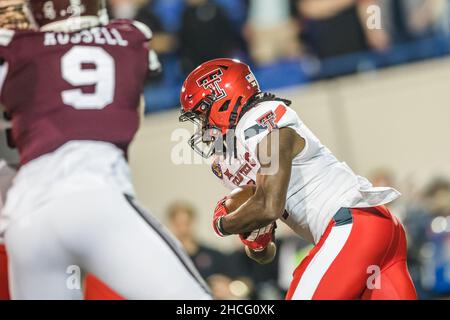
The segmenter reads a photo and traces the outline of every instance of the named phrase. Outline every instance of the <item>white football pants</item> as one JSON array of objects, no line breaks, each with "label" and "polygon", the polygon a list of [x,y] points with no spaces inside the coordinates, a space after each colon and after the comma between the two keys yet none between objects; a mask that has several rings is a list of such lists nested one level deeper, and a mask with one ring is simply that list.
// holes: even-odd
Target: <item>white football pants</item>
[{"label": "white football pants", "polygon": [[89,189],[56,197],[42,204],[27,205],[30,211],[11,221],[5,233],[5,240],[9,257],[9,276],[12,299],[82,299],[82,275],[88,273],[95,275],[120,295],[128,299],[209,299],[210,295],[207,287],[180,245],[154,217],[141,211],[130,197],[124,195],[115,188],[104,187]]}]

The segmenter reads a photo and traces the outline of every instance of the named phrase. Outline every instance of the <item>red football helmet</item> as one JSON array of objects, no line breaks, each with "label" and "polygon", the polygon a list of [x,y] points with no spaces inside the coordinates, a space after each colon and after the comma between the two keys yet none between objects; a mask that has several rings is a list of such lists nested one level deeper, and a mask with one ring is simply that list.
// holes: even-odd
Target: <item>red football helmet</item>
[{"label": "red football helmet", "polygon": [[206,158],[212,155],[214,149],[212,145],[205,153],[199,145],[203,143],[210,145],[219,137],[225,136],[229,129],[234,129],[241,113],[244,107],[251,98],[261,92],[259,85],[248,65],[237,60],[224,58],[209,61],[201,65],[189,74],[184,83],[181,92],[180,100],[181,104],[181,115],[179,119],[181,122],[190,121],[197,125],[198,129],[191,138],[189,143],[194,150]]},{"label": "red football helmet", "polygon": [[29,0],[29,5],[36,23],[41,29],[45,29],[46,26],[50,27],[57,23],[68,20],[70,20],[73,24],[69,29],[81,29],[87,27],[91,27],[100,24],[105,24],[108,20],[106,11],[105,0]]}]

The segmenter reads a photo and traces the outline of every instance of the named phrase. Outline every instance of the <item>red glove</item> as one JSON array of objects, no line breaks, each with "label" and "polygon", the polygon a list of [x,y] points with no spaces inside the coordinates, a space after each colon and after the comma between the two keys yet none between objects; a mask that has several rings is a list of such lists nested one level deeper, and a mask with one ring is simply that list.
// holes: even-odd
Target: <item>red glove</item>
[{"label": "red glove", "polygon": [[227,210],[225,206],[225,202],[228,198],[228,196],[227,196],[218,201],[218,202],[214,211],[213,224],[213,228],[215,232],[219,237],[223,237],[227,235],[223,230],[221,223],[221,219],[226,215],[228,214]]},{"label": "red glove", "polygon": [[239,236],[242,243],[247,246],[251,249],[255,251],[260,251],[264,250],[267,246],[273,239],[276,226],[275,221],[267,226],[253,231],[250,233],[244,234],[240,234]]}]

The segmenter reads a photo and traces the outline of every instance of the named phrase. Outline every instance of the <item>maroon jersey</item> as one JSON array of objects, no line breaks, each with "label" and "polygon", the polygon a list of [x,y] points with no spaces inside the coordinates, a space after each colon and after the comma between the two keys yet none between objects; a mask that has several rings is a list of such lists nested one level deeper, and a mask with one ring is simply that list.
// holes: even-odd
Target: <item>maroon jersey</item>
[{"label": "maroon jersey", "polygon": [[22,164],[55,150],[65,143],[72,140],[92,140],[110,142],[126,151],[138,128],[139,120],[138,106],[144,82],[149,66],[149,52],[148,43],[151,37],[151,31],[140,24],[129,21],[117,21],[104,26],[68,33],[0,30],[0,56],[5,62],[0,73],[0,101],[12,119],[12,138],[19,151]]}]

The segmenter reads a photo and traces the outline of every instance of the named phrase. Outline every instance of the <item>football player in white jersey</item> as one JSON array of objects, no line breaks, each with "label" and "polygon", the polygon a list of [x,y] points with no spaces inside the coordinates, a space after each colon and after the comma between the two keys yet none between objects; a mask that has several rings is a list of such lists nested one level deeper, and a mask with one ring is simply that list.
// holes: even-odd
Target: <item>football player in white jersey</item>
[{"label": "football player in white jersey", "polygon": [[[213,171],[229,189],[251,184],[256,185],[255,194],[233,212],[228,212],[223,200],[219,201],[214,213],[213,226],[218,236],[240,234],[244,244],[254,250],[263,250],[271,241],[275,221],[280,220],[305,239],[311,241],[315,246],[295,271],[286,299],[416,299],[416,293],[406,265],[406,239],[404,229],[396,217],[392,215],[384,205],[396,199],[400,194],[393,188],[376,188],[366,179],[357,175],[344,163],[339,161],[304,124],[287,101],[261,91],[257,81],[248,66],[236,60],[226,59],[217,59],[202,64],[189,75],[183,85],[180,99],[182,107],[180,121],[192,121],[199,127],[189,142],[192,148],[206,158],[214,155]],[[252,238],[241,235],[252,233]]]}]

